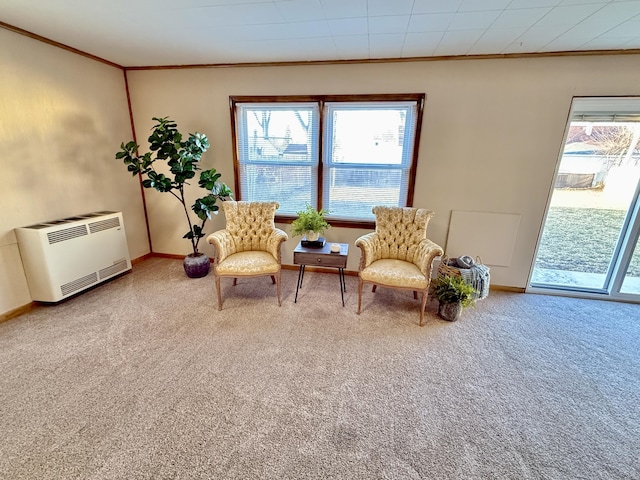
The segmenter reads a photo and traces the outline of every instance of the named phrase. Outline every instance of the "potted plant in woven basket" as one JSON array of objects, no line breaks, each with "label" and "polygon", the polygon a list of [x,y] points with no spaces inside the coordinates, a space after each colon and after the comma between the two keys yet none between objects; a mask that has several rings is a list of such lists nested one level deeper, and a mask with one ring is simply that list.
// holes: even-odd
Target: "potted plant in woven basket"
[{"label": "potted plant in woven basket", "polygon": [[475,289],[460,276],[454,275],[439,275],[433,282],[433,294],[438,298],[439,304],[438,313],[440,317],[448,321],[454,321],[458,320],[464,308],[474,304],[474,297]]}]

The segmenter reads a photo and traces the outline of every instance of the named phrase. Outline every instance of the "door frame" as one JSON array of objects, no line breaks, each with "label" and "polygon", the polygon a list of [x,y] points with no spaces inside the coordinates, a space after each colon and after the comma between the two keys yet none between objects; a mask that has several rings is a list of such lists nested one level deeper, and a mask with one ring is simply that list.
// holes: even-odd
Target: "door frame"
[{"label": "door frame", "polygon": [[621,233],[613,253],[611,262],[607,271],[603,288],[574,288],[569,286],[553,285],[546,287],[531,285],[536,260],[538,255],[543,233],[548,217],[559,171],[577,100],[584,99],[606,99],[610,100],[627,99],[636,102],[640,101],[640,97],[631,96],[617,97],[580,97],[576,96],[572,99],[559,152],[547,198],[544,215],[539,230],[525,290],[526,293],[543,294],[583,298],[640,303],[640,294],[632,294],[620,292],[629,265],[636,248],[640,249],[640,180],[637,185],[628,210],[620,231]]}]

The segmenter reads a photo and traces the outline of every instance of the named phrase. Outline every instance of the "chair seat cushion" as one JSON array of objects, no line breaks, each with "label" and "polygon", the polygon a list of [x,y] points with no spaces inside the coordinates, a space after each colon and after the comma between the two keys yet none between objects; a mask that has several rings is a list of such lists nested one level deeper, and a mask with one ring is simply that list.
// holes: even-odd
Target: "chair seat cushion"
[{"label": "chair seat cushion", "polygon": [[393,287],[410,288],[417,290],[423,290],[427,288],[429,283],[427,279],[415,264],[401,260],[393,259],[381,259],[373,262],[361,271],[360,275],[363,281],[381,285]]},{"label": "chair seat cushion", "polygon": [[246,251],[230,255],[217,265],[216,270],[218,275],[240,276],[249,275],[265,275],[277,273],[280,269],[280,265],[270,253],[261,251]]}]

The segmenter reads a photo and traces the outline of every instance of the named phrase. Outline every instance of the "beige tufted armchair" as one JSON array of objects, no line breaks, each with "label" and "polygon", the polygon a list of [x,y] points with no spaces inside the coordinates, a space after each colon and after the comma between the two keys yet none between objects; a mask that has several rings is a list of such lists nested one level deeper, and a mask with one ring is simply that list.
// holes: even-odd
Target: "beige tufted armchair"
[{"label": "beige tufted armchair", "polygon": [[281,244],[289,238],[285,232],[275,227],[274,220],[275,212],[279,207],[278,202],[260,202],[226,201],[222,204],[226,219],[226,228],[213,233],[207,237],[207,241],[215,247],[215,255],[213,261],[213,270],[215,278],[218,301],[218,310],[222,309],[220,282],[220,277],[234,277],[233,285],[237,285],[237,277],[244,277],[270,275],[273,283],[277,285],[278,304],[281,305]]},{"label": "beige tufted armchair", "polygon": [[412,290],[416,299],[418,291],[423,292],[420,313],[420,325],[422,325],[424,311],[429,290],[432,268],[435,257],[443,254],[442,248],[425,237],[428,221],[435,214],[430,210],[405,207],[376,207],[372,208],[376,218],[376,230],[357,239],[355,245],[361,249],[361,257],[359,271],[358,300],[358,315],[361,311],[362,293],[364,283],[373,283],[372,292],[379,285],[392,288]]}]

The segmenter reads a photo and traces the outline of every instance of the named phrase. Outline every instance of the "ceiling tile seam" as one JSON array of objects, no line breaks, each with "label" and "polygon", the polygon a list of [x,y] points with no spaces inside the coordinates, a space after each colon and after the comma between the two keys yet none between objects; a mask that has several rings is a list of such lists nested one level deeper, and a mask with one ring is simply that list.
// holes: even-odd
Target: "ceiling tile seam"
[{"label": "ceiling tile seam", "polygon": [[[484,30],[483,34],[478,37],[472,46],[468,49],[467,49],[466,53],[469,54],[481,40],[491,29],[496,22],[500,18],[501,14],[499,14],[494,19],[488,27]],[[501,11],[503,14],[506,10],[506,7],[505,9],[499,10],[492,10],[495,11]],[[505,52],[502,48],[501,53]]]},{"label": "ceiling tile seam", "polygon": [[[526,28],[526,30],[505,48],[508,48],[515,44],[520,43],[521,47],[523,43],[520,39],[526,35],[530,31],[554,10],[558,5],[553,7],[533,24]],[[548,42],[544,45],[539,47],[534,51],[540,53],[544,51],[544,47],[548,45],[566,33],[565,31],[558,35],[552,40]],[[501,51],[503,52],[506,50],[504,49]]]},{"label": "ceiling tile seam", "polygon": [[413,0],[409,16],[409,20],[405,29],[401,48],[400,49],[400,56],[402,57],[403,53],[405,50],[407,37],[409,26],[411,22],[411,17],[413,13],[415,6],[415,4],[416,0]]},{"label": "ceiling tile seam", "polygon": [[[441,45],[446,33],[449,32],[449,28],[451,25],[455,17],[454,13],[450,19],[445,30],[444,31],[443,35],[439,39],[437,44],[433,50],[433,53],[437,52]],[[460,6],[462,5],[462,1],[458,6],[456,11],[455,14],[460,13]]]},{"label": "ceiling tile seam", "polygon": [[[581,24],[582,24],[588,19],[592,17],[602,10],[608,5],[612,2],[610,2],[605,5],[603,5],[597,10],[583,19],[571,28],[561,35],[552,41],[547,44],[548,45],[563,35],[565,35],[575,28]],[[594,38],[596,38],[597,37],[592,37],[592,39],[588,41],[584,42],[581,43],[579,48],[585,45]]]},{"label": "ceiling tile seam", "polygon": [[[624,23],[631,21],[640,19],[640,14],[639,14],[626,20],[618,23],[610,28],[595,36],[590,40],[581,44],[581,47],[587,44],[591,41],[602,37],[607,33],[617,28]],[[592,16],[589,16],[573,27],[572,29],[578,26]],[[608,5],[610,5],[609,3],[593,14],[594,15],[603,9]],[[640,37],[640,34],[635,37],[624,37],[627,38],[635,38]],[[630,40],[624,43],[626,44],[629,43]]]}]

